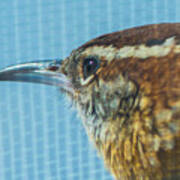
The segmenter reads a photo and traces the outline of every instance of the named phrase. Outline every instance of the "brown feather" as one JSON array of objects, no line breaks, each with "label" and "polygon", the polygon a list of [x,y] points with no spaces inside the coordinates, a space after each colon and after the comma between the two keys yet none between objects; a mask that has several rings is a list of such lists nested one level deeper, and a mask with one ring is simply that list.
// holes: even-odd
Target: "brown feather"
[{"label": "brown feather", "polygon": [[[103,157],[106,165],[110,170],[116,179],[127,180],[161,180],[180,179],[180,23],[168,24],[150,25],[126,30],[101,36],[85,44],[73,52],[69,58],[64,62],[63,72],[68,76],[72,78],[77,90],[77,94],[73,98],[77,105],[88,133]],[[95,74],[91,76],[90,81],[84,81],[83,76],[82,64],[86,57],[97,57],[101,62],[101,66]]]}]

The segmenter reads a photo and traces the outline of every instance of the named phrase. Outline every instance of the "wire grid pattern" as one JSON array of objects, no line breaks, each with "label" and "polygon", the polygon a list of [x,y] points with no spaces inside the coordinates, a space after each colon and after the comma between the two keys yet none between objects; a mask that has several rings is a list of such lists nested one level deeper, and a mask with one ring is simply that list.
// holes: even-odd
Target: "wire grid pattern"
[{"label": "wire grid pattern", "polygon": [[[92,145],[89,142],[80,120],[65,99],[56,88],[41,85],[33,84],[1,82],[0,91],[0,180],[104,180],[109,180],[113,179],[109,173],[105,170],[102,160],[97,157],[97,153]],[[99,35],[123,29],[134,26],[162,22],[178,22],[180,19],[180,1],[176,0],[154,0],[150,1],[144,0],[102,0],[53,0],[8,0],[4,1],[0,1],[0,68],[8,65],[17,63],[43,59],[62,58],[66,57],[75,48],[87,41]]]}]

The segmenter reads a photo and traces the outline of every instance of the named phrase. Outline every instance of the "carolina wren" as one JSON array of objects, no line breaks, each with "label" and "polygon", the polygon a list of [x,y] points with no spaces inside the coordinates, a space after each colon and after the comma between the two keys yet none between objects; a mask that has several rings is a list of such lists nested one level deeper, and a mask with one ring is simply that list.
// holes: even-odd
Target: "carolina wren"
[{"label": "carolina wren", "polygon": [[69,97],[77,108],[81,116],[88,135],[95,145],[99,153],[103,158],[107,167],[117,180],[143,180],[180,179],[180,23],[175,23],[171,24],[165,24],[149,25],[130,29],[101,36],[90,41],[73,51],[69,57],[62,61],[58,60],[38,61],[9,67],[0,71],[0,81],[19,81],[43,83],[60,87],[61,91]]}]

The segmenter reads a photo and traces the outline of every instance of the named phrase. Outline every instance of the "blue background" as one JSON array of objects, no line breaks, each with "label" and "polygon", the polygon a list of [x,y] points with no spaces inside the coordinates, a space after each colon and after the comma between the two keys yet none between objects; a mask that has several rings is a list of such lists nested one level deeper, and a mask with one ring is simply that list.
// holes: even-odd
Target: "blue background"
[{"label": "blue background", "polygon": [[[80,120],[77,116],[75,111],[71,109],[65,98],[60,94],[56,88],[42,85],[33,84],[1,82],[0,85],[0,180],[101,180],[111,180],[112,178],[105,169],[102,160],[98,158],[94,147],[89,143],[84,129]],[[0,68],[8,65],[35,60],[57,58],[65,58],[74,49],[94,37],[107,33],[139,25],[163,22],[178,22],[180,19],[180,0],[0,0]]]}]

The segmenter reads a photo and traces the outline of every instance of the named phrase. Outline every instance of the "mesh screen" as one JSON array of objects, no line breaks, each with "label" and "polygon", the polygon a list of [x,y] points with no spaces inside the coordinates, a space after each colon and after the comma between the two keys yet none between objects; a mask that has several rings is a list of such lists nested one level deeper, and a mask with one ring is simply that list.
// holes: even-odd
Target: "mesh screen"
[{"label": "mesh screen", "polygon": [[[105,169],[102,160],[98,158],[97,154],[93,146],[89,143],[85,131],[79,118],[56,88],[41,85],[1,82],[0,85],[0,180],[95,180],[111,180],[112,178]],[[12,0],[0,1],[0,68],[8,65],[35,60],[57,58],[65,58],[75,48],[79,46],[88,40],[102,34],[120,30],[134,26],[162,22],[174,22],[180,20],[180,1],[176,0],[150,0],[152,1],[143,0],[83,0]]]}]

